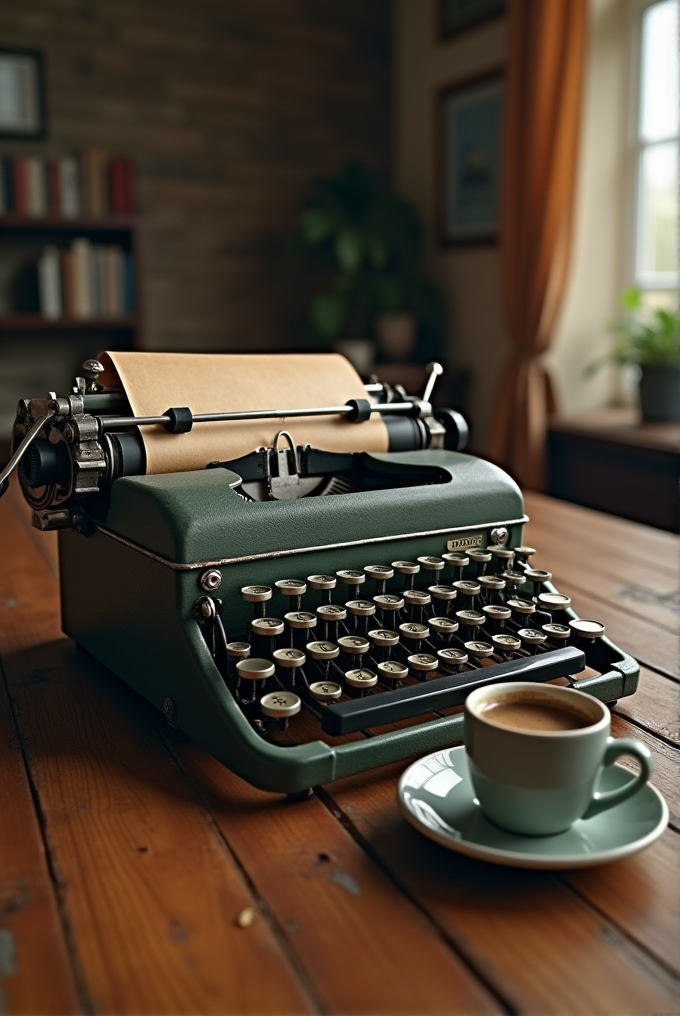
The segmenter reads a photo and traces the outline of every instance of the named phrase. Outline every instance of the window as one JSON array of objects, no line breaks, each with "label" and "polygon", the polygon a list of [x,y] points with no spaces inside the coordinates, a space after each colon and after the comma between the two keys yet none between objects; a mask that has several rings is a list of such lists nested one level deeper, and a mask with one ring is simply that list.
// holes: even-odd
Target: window
[{"label": "window", "polygon": [[635,206],[633,273],[634,284],[643,291],[644,302],[649,306],[676,306],[678,301],[678,171],[680,151],[678,106],[679,84],[677,47],[678,35],[678,0],[661,0],[648,5],[642,12],[640,40],[636,139]]}]

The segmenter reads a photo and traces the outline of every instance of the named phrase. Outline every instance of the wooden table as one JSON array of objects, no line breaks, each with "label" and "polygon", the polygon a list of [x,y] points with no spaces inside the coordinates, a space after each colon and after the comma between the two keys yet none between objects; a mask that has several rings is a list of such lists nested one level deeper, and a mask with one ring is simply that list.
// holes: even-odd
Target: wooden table
[{"label": "wooden table", "polygon": [[677,1011],[680,786],[677,781],[678,715],[676,647],[678,547],[673,536],[535,495],[527,496],[527,541],[538,547],[537,566],[548,566],[582,615],[601,618],[615,642],[637,655],[643,664],[640,691],[615,709],[614,734],[641,737],[656,753],[655,783],[669,801],[673,826],[645,853],[608,866],[564,874],[504,869],[451,854],[408,828],[396,809],[395,786],[402,764],[324,787],[302,805],[252,789],[175,731],[128,688],[75,649],[60,633],[55,540],[28,527],[26,510],[12,493],[0,505],[0,652],[3,670],[0,695],[0,1009],[4,1013],[384,1013],[669,1014]]}]

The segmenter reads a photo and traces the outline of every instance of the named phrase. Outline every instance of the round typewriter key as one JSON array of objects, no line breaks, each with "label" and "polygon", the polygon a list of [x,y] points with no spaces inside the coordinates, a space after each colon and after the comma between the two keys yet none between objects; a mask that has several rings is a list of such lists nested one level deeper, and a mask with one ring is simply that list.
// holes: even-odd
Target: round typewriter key
[{"label": "round typewriter key", "polygon": [[422,556],[417,558],[417,561],[425,571],[432,573],[436,573],[442,570],[445,566],[445,562],[442,558],[434,556]]},{"label": "round typewriter key", "polygon": [[603,636],[605,632],[605,625],[595,620],[583,619],[574,619],[569,622],[570,629],[577,635],[588,640],[593,641]]},{"label": "round typewriter key", "polygon": [[345,605],[346,609],[353,615],[357,617],[366,617],[375,614],[376,608],[375,604],[367,600],[350,600]]},{"label": "round typewriter key", "polygon": [[521,640],[515,636],[504,634],[493,635],[491,640],[495,649],[504,654],[510,654],[521,649]]},{"label": "round typewriter key", "polygon": [[449,602],[453,601],[457,595],[456,589],[450,585],[433,585],[427,588],[432,599]]},{"label": "round typewriter key", "polygon": [[506,570],[511,566],[514,559],[514,550],[503,546],[492,546],[488,548],[495,561],[496,572],[501,572]]},{"label": "round typewriter key", "polygon": [[511,610],[504,606],[492,604],[483,607],[482,611],[490,624],[493,631],[498,634],[502,633],[506,623],[511,617]]},{"label": "round typewriter key", "polygon": [[414,671],[420,673],[426,673],[436,670],[438,666],[438,662],[437,657],[426,653],[416,653],[407,657],[409,667]]},{"label": "round typewriter key", "polygon": [[278,591],[283,595],[287,597],[300,596],[306,592],[306,584],[303,580],[283,579],[275,581],[275,585]]},{"label": "round typewriter key", "polygon": [[256,603],[264,602],[271,599],[273,592],[270,586],[258,585],[249,585],[241,588],[241,595],[245,601]]},{"label": "round typewriter key", "polygon": [[399,624],[399,632],[402,637],[415,641],[420,641],[429,637],[430,633],[428,626],[420,623],[410,622]]},{"label": "round typewriter key", "polygon": [[477,611],[464,609],[457,611],[455,616],[459,623],[469,628],[483,627],[486,619],[485,615]]},{"label": "round typewriter key", "polygon": [[386,565],[369,565],[364,567],[364,571],[367,576],[375,580],[377,584],[377,589],[378,593],[385,593],[386,582],[394,577],[394,569]]},{"label": "round typewriter key", "polygon": [[530,601],[522,599],[513,599],[515,598],[507,600],[506,604],[511,610],[516,619],[520,622],[535,613],[535,605]]},{"label": "round typewriter key", "polygon": [[470,560],[475,566],[475,572],[477,579],[483,576],[485,572],[486,566],[492,559],[492,555],[489,551],[480,549],[473,549],[467,552]]},{"label": "round typewriter key", "polygon": [[470,656],[476,659],[485,659],[492,655],[494,651],[493,645],[482,641],[469,641],[464,643],[465,649]]},{"label": "round typewriter key", "polygon": [[455,578],[460,581],[464,568],[468,566],[470,562],[470,558],[467,554],[460,552],[447,552],[442,555],[443,559],[452,570]]},{"label": "round typewriter key", "polygon": [[309,691],[317,702],[323,704],[337,700],[342,696],[342,689],[340,685],[335,682],[329,681],[320,681],[312,683],[309,687]]},{"label": "round typewriter key", "polygon": [[252,681],[259,681],[264,680],[273,675],[275,670],[274,664],[269,660],[258,658],[248,658],[239,660],[236,665],[237,673],[241,679]]},{"label": "round typewriter key", "polygon": [[298,611],[295,611],[284,614],[284,619],[292,629],[310,629],[315,627],[317,623],[317,619],[316,615],[310,612]]},{"label": "round typewriter key", "polygon": [[501,573],[499,577],[504,581],[509,590],[509,594],[513,597],[517,595],[519,588],[526,582],[525,573],[509,569]]},{"label": "round typewriter key", "polygon": [[269,638],[275,638],[284,632],[284,622],[279,619],[270,617],[254,618],[251,624],[251,628],[254,634],[260,635]]},{"label": "round typewriter key", "polygon": [[404,590],[403,599],[406,604],[413,605],[428,605],[431,601],[431,596],[429,592],[415,589]]},{"label": "round typewriter key", "polygon": [[541,569],[535,569],[529,568],[524,571],[525,578],[533,583],[533,595],[536,596],[541,592],[541,587],[544,582],[549,582],[552,578],[552,573]]},{"label": "round typewriter key", "polygon": [[336,644],[329,641],[316,641],[307,644],[306,653],[313,659],[319,661],[328,661],[337,657],[340,651]]},{"label": "round typewriter key", "polygon": [[491,604],[502,604],[503,600],[503,592],[506,588],[504,580],[498,576],[490,576],[483,575],[478,578],[478,582],[481,588],[481,594],[484,601]]},{"label": "round typewriter key", "polygon": [[288,669],[294,669],[303,666],[306,661],[306,656],[304,652],[294,648],[276,649],[272,654],[276,663],[282,667]]},{"label": "round typewriter key", "polygon": [[368,638],[374,647],[383,649],[397,645],[399,642],[399,636],[396,632],[385,629],[377,629],[368,632]]},{"label": "round typewriter key", "polygon": [[561,645],[565,643],[571,636],[571,630],[569,627],[555,623],[549,623],[542,625],[541,629],[552,641]]},{"label": "round typewriter key", "polygon": [[547,636],[542,632],[535,629],[523,628],[518,631],[517,635],[521,640],[525,648],[529,648],[531,651],[535,651],[538,647],[546,642]]},{"label": "round typewriter key", "polygon": [[329,604],[331,601],[332,590],[336,588],[337,582],[335,576],[324,574],[316,574],[308,577],[307,582],[310,589],[317,591],[321,591],[322,603]]},{"label": "round typewriter key", "polygon": [[470,580],[458,580],[452,583],[453,586],[461,597],[469,600],[473,605],[475,597],[481,593],[481,587],[478,582]]},{"label": "round typewriter key", "polygon": [[565,594],[557,593],[540,593],[537,598],[537,604],[538,608],[552,613],[569,608],[571,604],[571,598]]},{"label": "round typewriter key", "polygon": [[370,643],[368,639],[351,635],[353,636],[343,636],[338,639],[337,644],[342,652],[354,656],[360,656],[367,652],[370,648]]},{"label": "round typewriter key", "polygon": [[249,657],[251,652],[251,647],[249,643],[240,641],[228,642],[226,648],[228,658],[245,659]]},{"label": "round typewriter key", "polygon": [[336,572],[337,578],[355,592],[351,598],[357,599],[359,596],[360,586],[366,581],[366,576],[363,571],[352,569],[344,569]]},{"label": "round typewriter key", "polygon": [[408,667],[401,663],[395,660],[389,660],[378,663],[378,673],[380,678],[387,683],[394,685],[400,682],[408,676]]},{"label": "round typewriter key", "polygon": [[447,637],[455,633],[459,629],[459,624],[448,617],[433,617],[428,620],[428,624],[434,636],[442,636]]},{"label": "round typewriter key", "polygon": [[346,619],[347,615],[347,611],[344,605],[336,604],[325,604],[318,607],[316,611],[317,616],[320,620],[327,621],[338,621]]},{"label": "round typewriter key", "polygon": [[459,667],[468,662],[468,655],[460,650],[447,648],[437,651],[437,657],[441,663],[448,667]]},{"label": "round typewriter key", "polygon": [[393,616],[404,607],[404,599],[400,596],[389,594],[379,594],[372,599],[378,609],[382,612],[382,621],[388,623],[393,619],[385,614]]},{"label": "round typewriter key", "polygon": [[515,556],[518,561],[525,564],[529,561],[527,560],[537,552],[533,547],[523,545],[518,547],[514,548]]},{"label": "round typewriter key", "polygon": [[292,692],[282,691],[276,691],[265,695],[261,698],[259,703],[261,712],[266,716],[273,719],[282,720],[288,719],[300,712],[301,706],[301,701],[298,695]]},{"label": "round typewriter key", "polygon": [[348,670],[345,674],[345,680],[350,687],[358,690],[362,690],[370,688],[376,685],[378,680],[377,675],[369,669],[359,668]]},{"label": "round typewriter key", "polygon": [[413,588],[416,574],[420,571],[420,566],[417,562],[399,560],[392,562],[392,566],[396,572],[404,576],[406,588]]}]

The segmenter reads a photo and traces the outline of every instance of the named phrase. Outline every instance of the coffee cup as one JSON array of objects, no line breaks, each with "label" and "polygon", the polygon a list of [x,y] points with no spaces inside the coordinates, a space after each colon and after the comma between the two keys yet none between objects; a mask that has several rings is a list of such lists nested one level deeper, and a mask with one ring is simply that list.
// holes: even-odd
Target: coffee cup
[{"label": "coffee cup", "polygon": [[[590,695],[562,686],[524,682],[508,682],[475,690],[465,700],[465,745],[471,778],[478,802],[486,817],[500,827],[521,835],[549,835],[566,831],[577,819],[588,819],[622,802],[638,791],[650,778],[654,764],[649,749],[641,742],[630,738],[612,739],[610,735],[610,713],[605,705]],[[607,792],[597,790],[601,771],[623,755],[635,757],[641,770],[620,788]]]}]

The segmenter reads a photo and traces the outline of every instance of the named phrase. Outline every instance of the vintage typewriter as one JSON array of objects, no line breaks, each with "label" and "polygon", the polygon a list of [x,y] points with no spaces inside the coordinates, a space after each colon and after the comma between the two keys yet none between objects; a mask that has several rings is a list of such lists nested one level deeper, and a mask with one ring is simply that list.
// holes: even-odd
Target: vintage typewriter
[{"label": "vintage typewriter", "polygon": [[[432,388],[441,368],[431,364],[425,393],[418,397],[376,381],[343,404],[229,412],[219,405],[204,414],[179,405],[157,415],[135,416],[123,387],[103,385],[101,362],[87,360],[69,395],[20,401],[14,429],[12,461],[0,475],[0,494],[14,466],[38,529],[59,531],[63,630],[232,770],[262,789],[304,796],[312,786],[462,741],[461,706],[467,693],[481,684],[508,680],[563,681],[609,702],[635,692],[639,666],[606,638],[602,623],[577,618],[569,599],[552,585],[550,573],[532,567],[533,548],[523,545],[524,508],[520,489],[500,468],[462,452],[467,432],[464,420],[452,410],[432,411]],[[144,434],[163,432],[167,447],[212,422],[244,426],[254,419],[271,428],[271,441],[246,453],[205,462],[204,467],[149,474]],[[388,451],[330,450],[293,440],[291,423],[302,417],[309,427],[330,416],[356,448],[369,419],[383,420]]]}]

